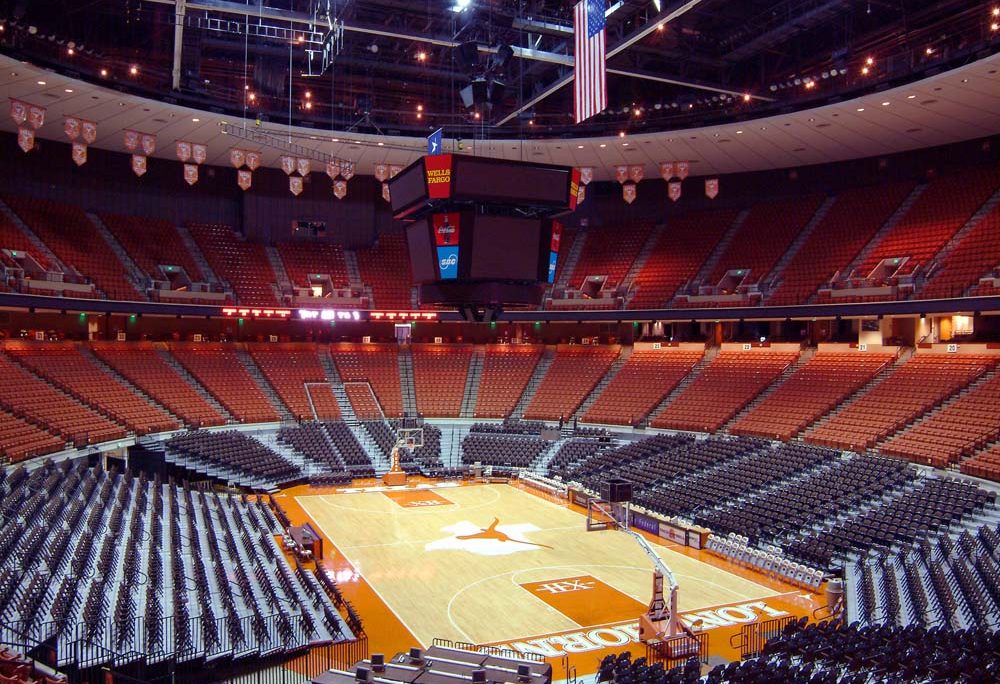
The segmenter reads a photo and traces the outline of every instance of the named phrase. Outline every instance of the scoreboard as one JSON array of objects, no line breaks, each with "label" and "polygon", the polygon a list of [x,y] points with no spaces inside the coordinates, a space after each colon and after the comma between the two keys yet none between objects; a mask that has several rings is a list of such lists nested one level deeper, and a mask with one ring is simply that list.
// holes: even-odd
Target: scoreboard
[{"label": "scoreboard", "polygon": [[422,302],[454,304],[538,304],[544,284],[554,281],[563,228],[557,218],[575,209],[579,180],[578,171],[569,167],[445,154],[425,157],[410,165],[388,182],[394,218],[405,221],[414,282],[420,286]]}]

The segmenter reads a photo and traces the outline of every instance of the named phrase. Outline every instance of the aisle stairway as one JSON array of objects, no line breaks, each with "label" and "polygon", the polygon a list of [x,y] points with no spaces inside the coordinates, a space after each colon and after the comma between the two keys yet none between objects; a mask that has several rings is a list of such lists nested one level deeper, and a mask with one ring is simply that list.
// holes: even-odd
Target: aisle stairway
[{"label": "aisle stairway", "polygon": [[465,418],[472,418],[474,417],[485,358],[485,348],[481,345],[477,345],[470,357],[469,364],[460,412],[460,417]]},{"label": "aisle stairway", "polygon": [[241,363],[268,399],[270,403],[280,417],[281,421],[290,421],[294,419],[293,415],[282,401],[273,387],[256,364],[248,352],[243,349],[239,348],[235,351]]},{"label": "aisle stairway", "polygon": [[530,379],[521,397],[511,413],[511,417],[517,418],[521,418],[526,408],[531,401],[555,358],[555,347],[546,347],[534,370]]}]

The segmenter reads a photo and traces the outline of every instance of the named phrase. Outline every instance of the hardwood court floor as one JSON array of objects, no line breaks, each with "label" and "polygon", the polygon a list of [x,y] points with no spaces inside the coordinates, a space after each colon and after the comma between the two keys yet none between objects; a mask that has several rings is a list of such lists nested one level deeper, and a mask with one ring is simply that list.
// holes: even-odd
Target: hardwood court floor
[{"label": "hardwood court floor", "polygon": [[[577,510],[507,485],[484,485],[386,492],[359,492],[295,496],[295,500],[420,644],[429,645],[435,637],[480,643],[497,643],[638,618],[651,595],[652,563],[633,538],[616,531],[585,532],[585,517]],[[779,591],[660,545],[658,553],[679,578],[681,612],[775,596]]]}]

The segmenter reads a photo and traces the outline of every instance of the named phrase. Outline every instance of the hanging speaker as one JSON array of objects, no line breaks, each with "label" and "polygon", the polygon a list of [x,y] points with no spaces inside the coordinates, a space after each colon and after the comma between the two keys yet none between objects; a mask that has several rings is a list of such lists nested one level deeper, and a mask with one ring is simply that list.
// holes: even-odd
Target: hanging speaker
[{"label": "hanging speaker", "polygon": [[478,68],[479,64],[479,56],[478,43],[475,41],[469,41],[459,45],[456,49],[455,59],[459,68],[467,72],[471,72]]}]

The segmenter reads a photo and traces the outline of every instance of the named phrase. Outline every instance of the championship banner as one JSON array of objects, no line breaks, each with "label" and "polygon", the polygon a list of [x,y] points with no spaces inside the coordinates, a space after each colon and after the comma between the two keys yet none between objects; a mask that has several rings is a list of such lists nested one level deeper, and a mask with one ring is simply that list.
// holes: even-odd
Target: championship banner
[{"label": "championship banner", "polygon": [[620,184],[624,184],[628,178],[628,167],[625,165],[620,165],[615,167],[615,178]]},{"label": "championship banner", "polygon": [[128,152],[133,153],[137,150],[139,143],[139,133],[131,130],[124,130],[124,146]]},{"label": "championship banner", "polygon": [[191,143],[184,141],[178,141],[176,144],[176,156],[182,163],[186,163],[190,161],[192,154],[192,148]]},{"label": "championship banner", "polygon": [[296,166],[296,162],[294,158],[283,154],[280,158],[280,164],[281,168],[287,175],[291,175],[295,170]]},{"label": "championship banner", "polygon": [[261,164],[261,153],[253,151],[248,151],[246,154],[246,164],[248,168],[252,171],[256,170]]},{"label": "championship banner", "polygon": [[232,148],[230,154],[230,160],[234,168],[240,169],[246,162],[246,153],[244,150],[237,148]]},{"label": "championship banner", "polygon": [[83,120],[81,123],[81,134],[83,141],[87,144],[92,144],[96,141],[97,133],[97,125],[95,122]]},{"label": "championship banner", "polygon": [[335,180],[340,174],[341,169],[338,162],[332,161],[328,161],[325,166],[326,173],[331,180]]},{"label": "championship banner", "polygon": [[30,152],[33,148],[35,143],[35,131],[28,127],[20,127],[18,131],[18,143],[20,148],[26,153]]},{"label": "championship banner", "polygon": [[675,177],[675,164],[672,162],[661,162],[659,165],[659,170],[661,177],[664,181],[668,182]]},{"label": "championship banner", "polygon": [[311,160],[307,158],[300,158],[296,160],[296,168],[299,175],[303,177],[308,176],[311,172]]},{"label": "championship banner", "polygon": [[578,168],[571,168],[570,189],[568,207],[570,211],[576,210],[579,200],[580,192],[583,187],[580,182],[580,173]]},{"label": "championship banner", "polygon": [[64,132],[70,141],[74,141],[79,137],[81,130],[81,124],[80,119],[73,117],[66,117],[64,120]]},{"label": "championship banner", "polygon": [[141,134],[141,146],[145,156],[150,156],[155,152],[156,146],[156,136],[151,134]]},{"label": "championship banner", "polygon": [[391,201],[390,189],[388,183],[384,182],[382,184],[382,197],[387,203]]},{"label": "championship banner", "polygon": [[581,185],[586,186],[593,180],[593,176],[594,168],[589,166],[587,167],[580,167],[580,181]]},{"label": "championship banner", "polygon": [[44,124],[46,108],[35,105],[30,105],[28,109],[28,124],[35,130],[41,128]]},{"label": "championship banner", "polygon": [[355,170],[355,163],[344,161],[341,166],[341,176],[345,181],[349,181],[353,177]]},{"label": "championship banner", "polygon": [[290,191],[293,195],[297,196],[302,193],[303,189],[303,179],[298,176],[293,176],[289,175],[289,187]]},{"label": "championship banner", "polygon": [[679,161],[675,163],[675,168],[676,176],[682,181],[688,177],[689,171],[689,162],[685,161]]},{"label": "championship banner", "polygon": [[705,179],[705,193],[708,198],[713,199],[718,195],[719,189],[719,181],[716,177],[716,179]]},{"label": "championship banner", "polygon": [[641,182],[644,177],[644,165],[633,165],[629,167],[629,177],[632,182],[637,183]]},{"label": "championship banner", "polygon": [[636,185],[632,183],[628,183],[623,185],[623,198],[627,204],[631,204],[636,198]]},{"label": "championship banner", "polygon": [[401,172],[403,167],[398,165],[389,165],[389,179],[393,178]]},{"label": "championship banner", "polygon": [[195,163],[199,165],[204,163],[207,159],[207,146],[202,144],[194,144],[192,147],[192,157]]},{"label": "championship banner", "polygon": [[86,163],[87,159],[88,149],[87,145],[79,142],[73,142],[72,147],[71,158],[77,166],[81,166]]},{"label": "championship banner", "polygon": [[252,181],[252,171],[241,169],[238,170],[237,181],[238,185],[243,191],[247,191],[251,187]]},{"label": "championship banner", "polygon": [[553,221],[552,228],[552,233],[550,243],[550,252],[559,252],[561,244],[562,224],[557,221]]},{"label": "championship banner", "polygon": [[131,163],[132,169],[136,176],[141,177],[147,172],[147,159],[145,156],[133,154],[131,158]]},{"label": "championship banner", "polygon": [[679,200],[681,196],[681,182],[677,181],[668,183],[668,196],[671,200],[675,202]]},{"label": "championship banner", "polygon": [[10,104],[10,114],[15,123],[20,127],[27,120],[28,112],[27,104],[18,100],[11,99]]},{"label": "championship banner", "polygon": [[578,189],[576,204],[578,208],[582,204],[585,199],[586,195],[586,186],[582,185]]},{"label": "championship banner", "polygon": [[184,179],[188,184],[193,186],[199,180],[199,175],[198,166],[195,164],[185,164],[183,174]]},{"label": "championship banner", "polygon": [[380,182],[384,182],[386,179],[388,170],[386,164],[382,163],[379,163],[374,165],[374,175],[376,179]]},{"label": "championship banner", "polygon": [[336,198],[342,200],[346,196],[347,192],[347,180],[335,180],[333,184],[333,191]]}]

